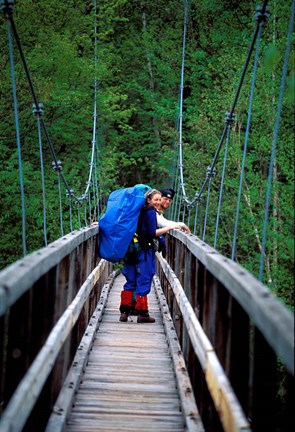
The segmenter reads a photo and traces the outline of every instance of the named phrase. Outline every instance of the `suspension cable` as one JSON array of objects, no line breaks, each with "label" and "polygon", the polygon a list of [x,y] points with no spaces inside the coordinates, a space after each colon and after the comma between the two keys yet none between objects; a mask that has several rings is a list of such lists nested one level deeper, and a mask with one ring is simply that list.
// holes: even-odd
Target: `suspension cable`
[{"label": "suspension cable", "polygon": [[[14,104],[14,113],[15,121],[16,137],[18,154],[19,176],[20,187],[21,197],[22,219],[22,235],[23,253],[24,257],[27,253],[26,238],[26,222],[25,199],[23,177],[22,155],[21,148],[20,132],[18,116],[18,104],[16,88],[15,75],[14,61],[13,52],[13,47],[11,31],[11,24],[8,19],[8,36],[9,50],[10,64],[12,85],[12,89]],[[5,11],[3,5],[3,12],[9,15],[12,13],[9,4]]]},{"label": "suspension cable", "polygon": [[215,168],[212,172],[210,165],[207,169],[207,176],[209,176],[208,190],[207,195],[206,207],[203,232],[203,238],[202,236],[203,242],[205,239],[206,230],[208,215],[210,198],[210,194],[212,179],[213,178],[216,176],[216,170]]},{"label": "suspension cable", "polygon": [[41,104],[38,105],[38,109],[33,103],[33,115],[36,117],[37,121],[38,137],[39,145],[40,165],[41,173],[42,189],[43,211],[43,227],[44,243],[46,247],[47,245],[47,236],[46,215],[46,194],[45,187],[44,170],[43,155],[42,138],[40,122],[40,118],[43,114],[43,105]]},{"label": "suspension cable", "polygon": [[238,227],[240,207],[241,197],[243,184],[245,164],[248,146],[250,129],[251,121],[252,110],[255,88],[258,64],[260,45],[261,35],[263,26],[267,17],[266,14],[262,15],[261,13],[257,13],[257,18],[259,26],[256,49],[253,70],[251,89],[250,96],[248,111],[247,123],[246,130],[242,163],[238,195],[236,210],[236,214],[234,228],[234,232],[232,246],[231,259],[234,260],[236,252],[236,244]]},{"label": "suspension cable", "polygon": [[272,182],[273,171],[274,163],[276,152],[276,146],[278,137],[280,120],[283,101],[284,92],[287,73],[289,58],[291,47],[291,40],[293,28],[294,19],[295,11],[295,1],[293,0],[291,8],[290,18],[289,22],[287,43],[286,47],[280,88],[278,104],[276,120],[274,130],[271,157],[270,161],[268,178],[266,198],[264,219],[260,260],[258,279],[262,282],[263,275],[265,255],[266,239],[267,236],[268,220]]},{"label": "suspension cable", "polygon": [[77,203],[77,207],[78,221],[79,229],[81,228],[81,224],[80,209],[80,203],[81,202]]},{"label": "suspension cable", "polygon": [[63,223],[63,218],[62,203],[61,186],[60,176],[60,172],[58,170],[58,183],[59,199],[60,217],[60,224],[61,234],[62,238],[64,236]]},{"label": "suspension cable", "polygon": [[[254,34],[252,39],[250,45],[244,65],[242,71],[239,82],[232,105],[229,114],[229,118],[233,118],[235,109],[245,77],[248,68],[260,27],[259,21],[256,26]],[[180,134],[180,140],[179,151],[180,155],[179,166],[181,178],[181,185],[182,193],[184,200],[187,204],[194,205],[197,201],[200,196],[202,196],[206,187],[210,177],[207,175],[200,189],[195,195],[193,199],[190,201],[187,196],[185,192],[183,173],[182,148],[182,131]],[[224,128],[215,153],[213,160],[211,164],[211,169],[213,173],[213,171],[216,165],[222,146],[227,135],[228,124],[226,124]],[[267,17],[268,15],[268,9],[267,5],[268,1],[264,0],[263,5],[258,7],[257,10],[260,15]],[[186,32],[186,12],[184,15],[184,37]],[[183,48],[182,61],[184,65],[184,52],[185,42],[183,39]],[[181,107],[180,122],[182,126],[182,98],[181,100]],[[181,76],[181,82],[183,86],[183,73]],[[185,13],[186,11],[186,6],[187,6],[185,1]],[[183,65],[182,69],[183,71],[184,67]]]},{"label": "suspension cable", "polygon": [[[14,36],[19,52],[23,65],[28,82],[36,109],[39,109],[39,104],[37,98],[32,81],[28,67],[26,61],[22,48],[15,24],[13,19],[12,12],[8,16],[8,20],[10,21]],[[55,163],[57,164],[57,157],[46,127],[44,120],[40,117],[40,122],[41,126],[46,138],[50,150]],[[62,172],[61,177],[68,192],[70,195],[70,188]],[[74,195],[73,196],[76,200],[80,199]]]},{"label": "suspension cable", "polygon": [[[218,207],[215,226],[214,247],[215,249],[216,247],[217,239],[219,226],[220,214],[222,201],[224,184],[227,159],[229,143],[230,134],[231,128],[227,128],[226,146],[225,144],[224,159],[223,164],[222,175],[220,187],[219,196]],[[227,116],[225,121],[231,124],[235,121],[235,115],[232,119]]]},{"label": "suspension cable", "polygon": [[196,230],[198,217],[199,206],[200,206],[202,199],[203,198],[197,195],[199,194],[196,194],[196,209],[194,221],[194,228],[193,233],[196,234]]},{"label": "suspension cable", "polygon": [[184,0],[184,14],[183,33],[182,52],[181,75],[180,91],[179,114],[179,159],[178,164],[180,180],[180,186],[184,199],[187,200],[186,195],[184,182],[183,167],[183,153],[182,148],[183,144],[182,137],[183,112],[183,100],[184,78],[184,70],[185,56],[186,38],[187,24],[188,4],[187,0]]},{"label": "suspension cable", "polygon": [[62,164],[60,160],[58,160],[56,165],[55,162],[52,162],[52,166],[53,170],[57,172],[58,176],[58,184],[59,200],[59,204],[60,222],[61,235],[63,238],[64,234],[63,225],[63,220],[62,201],[61,188],[60,173],[62,170]]},{"label": "suspension cable", "polygon": [[[62,208],[60,179],[64,183],[70,203],[70,212],[72,212],[72,198],[78,203],[84,200],[85,196],[90,195],[90,186],[92,185],[94,190],[93,194],[94,198],[94,209],[98,203],[98,192],[96,179],[94,174],[96,167],[96,160],[95,153],[97,149],[97,141],[96,137],[97,129],[97,80],[95,77],[94,96],[93,133],[91,156],[90,169],[89,175],[85,192],[81,197],[77,197],[69,186],[60,168],[61,164],[58,160],[44,121],[41,115],[43,106],[38,101],[27,63],[25,57],[15,23],[13,17],[13,12],[14,0],[1,0],[1,8],[8,23],[8,27],[11,63],[13,61],[12,56],[12,32],[14,37],[20,56],[32,96],[34,104],[34,115],[36,115],[37,121],[39,142],[40,154],[42,183],[43,205],[43,225],[45,246],[47,244],[46,221],[46,206],[43,155],[41,133],[41,128],[45,136],[53,159],[52,165],[58,173],[60,208],[60,223],[62,235],[63,235]],[[26,254],[25,235],[25,212],[24,195],[23,176],[21,158],[20,135],[19,131],[18,120],[15,120],[17,131],[17,138],[19,158],[21,191],[22,201],[22,215],[23,243],[24,255]],[[94,22],[95,42],[94,52],[95,71],[97,68],[97,2],[94,0]],[[11,74],[14,75],[14,63],[11,67]],[[70,222],[72,230],[72,214],[70,214]],[[12,91],[15,93],[14,98],[16,103],[16,88]],[[89,219],[91,224],[91,206],[89,212],[90,212]],[[17,105],[15,102],[15,109],[17,109]],[[95,196],[97,190],[97,200]]]},{"label": "suspension cable", "polygon": [[[94,174],[96,166],[96,159],[95,157],[97,145],[97,141],[96,137],[97,131],[97,95],[98,83],[96,75],[97,63],[97,16],[96,18],[97,12],[97,2],[98,1],[94,0],[94,36],[94,65],[95,71],[94,92],[94,96],[93,119],[93,126],[92,139],[91,158],[89,174],[86,188],[84,193],[82,196],[83,198],[89,196],[88,202],[89,206],[89,223],[91,224],[92,220],[91,209],[90,188],[92,185],[95,190],[94,184],[95,180],[96,180]],[[95,202],[95,195],[94,200]],[[95,210],[95,204],[94,207]]]},{"label": "suspension cable", "polygon": [[73,227],[72,206],[73,208],[72,204],[73,190],[71,189],[70,191],[65,194],[67,195],[69,202],[70,218],[70,232],[72,232],[73,231]]}]

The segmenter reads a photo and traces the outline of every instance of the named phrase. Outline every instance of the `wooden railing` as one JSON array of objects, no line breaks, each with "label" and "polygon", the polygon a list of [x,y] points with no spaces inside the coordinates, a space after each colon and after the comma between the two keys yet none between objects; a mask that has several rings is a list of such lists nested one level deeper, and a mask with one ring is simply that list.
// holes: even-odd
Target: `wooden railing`
[{"label": "wooden railing", "polygon": [[97,227],[90,227],[73,232],[42,249],[13,264],[0,273],[0,341],[1,345],[0,370],[1,374],[0,387],[1,404],[3,412],[0,421],[0,431],[44,430],[47,419],[69,369],[86,327],[97,306],[104,285],[111,272],[111,264],[97,258]]},{"label": "wooden railing", "polygon": [[294,393],[294,316],[267,288],[242,267],[223,256],[195,236],[174,231],[173,236],[169,235],[167,261],[159,258],[157,271],[176,329],[193,386],[198,407],[206,430],[232,430],[275,431],[294,430],[295,423],[293,411]]}]

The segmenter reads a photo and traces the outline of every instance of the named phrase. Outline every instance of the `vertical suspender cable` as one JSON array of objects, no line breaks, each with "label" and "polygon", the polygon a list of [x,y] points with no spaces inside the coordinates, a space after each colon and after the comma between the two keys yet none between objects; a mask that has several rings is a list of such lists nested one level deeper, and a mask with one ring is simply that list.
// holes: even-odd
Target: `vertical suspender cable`
[{"label": "vertical suspender cable", "polygon": [[195,236],[196,234],[197,218],[198,218],[199,202],[200,201],[197,201],[196,208],[195,216],[194,221],[194,228],[193,232]]},{"label": "vertical suspender cable", "polygon": [[[227,160],[228,148],[230,133],[230,128],[227,129],[227,134],[225,144],[224,154],[222,172],[220,186],[218,204],[216,220],[215,225],[214,246],[215,249],[216,247],[218,232],[219,222],[221,205],[222,201],[223,190],[225,175],[226,166]],[[230,119],[226,119],[227,122]]]},{"label": "vertical suspender cable", "polygon": [[196,201],[196,209],[194,221],[194,234],[196,234],[196,230],[197,222],[198,218],[199,208],[201,204],[203,198],[198,192],[194,194],[196,195],[195,196],[194,201]]},{"label": "vertical suspender cable", "polygon": [[[169,214],[170,215],[172,220],[176,220],[176,216],[178,203],[179,199],[179,188],[178,183],[179,185],[178,171],[178,167],[175,172],[174,183],[174,187],[172,188],[176,191],[175,198],[172,202],[171,211]],[[178,165],[178,160],[177,162],[177,167]]]},{"label": "vertical suspender cable", "polygon": [[60,224],[61,235],[62,237],[64,236],[63,221],[62,199],[61,189],[61,185],[60,174],[62,170],[62,164],[60,160],[57,160],[57,162],[53,161],[52,162],[52,166],[53,170],[57,172],[58,178],[58,184],[59,202],[59,206]]},{"label": "vertical suspender cable", "polygon": [[[239,187],[237,204],[236,211],[236,215],[234,227],[234,231],[232,247],[231,258],[233,260],[235,259],[236,249],[236,244],[238,227],[240,207],[241,198],[243,183],[245,164],[247,152],[249,137],[250,130],[252,109],[255,89],[255,84],[256,80],[258,63],[259,55],[260,43],[262,28],[265,21],[263,18],[259,22],[259,30],[257,40],[256,50],[254,63],[252,80],[248,112],[246,131],[245,138],[243,155]],[[260,16],[257,17],[260,19]]]},{"label": "vertical suspender cable", "polygon": [[77,204],[78,208],[77,206],[78,219],[79,229],[81,228],[81,224],[80,211],[80,202],[78,202]]},{"label": "vertical suspender cable", "polygon": [[[247,56],[240,78],[238,86],[229,114],[229,118],[233,118],[234,111],[237,103],[247,70],[257,37],[260,26],[257,25],[249,48]],[[224,141],[227,134],[228,125],[226,125],[223,131],[216,151],[211,166],[212,171],[215,166],[219,156],[220,151]],[[268,0],[264,0],[263,5],[258,7],[259,13],[267,16],[268,11],[267,4]],[[207,175],[206,178],[199,192],[199,196],[202,197],[204,191],[209,179]],[[193,203],[195,202],[197,198],[194,198]]]},{"label": "vertical suspender cable", "polygon": [[[97,51],[97,0],[94,0],[94,15],[95,13],[94,22],[94,30],[95,34],[94,43],[94,55],[95,77],[95,113],[94,111],[95,119],[95,124],[94,129],[96,134],[97,130],[97,97],[98,83],[96,71],[97,67],[97,60],[98,56]],[[95,200],[96,218],[98,221],[99,217],[99,194],[98,181],[99,179],[97,171],[98,163],[98,147],[97,138],[95,134],[95,154],[94,177],[95,191],[96,191]]]},{"label": "vertical suspender cable", "polygon": [[182,142],[182,131],[183,109],[183,99],[184,77],[184,71],[185,53],[186,37],[187,17],[188,7],[187,0],[184,0],[184,16],[183,35],[182,54],[181,77],[180,91],[179,122],[179,162],[178,167],[179,165],[180,185],[183,198],[186,196],[184,185],[183,166]]},{"label": "vertical suspender cable", "polygon": [[90,191],[89,189],[88,196],[88,201],[89,213],[89,217],[88,222],[90,226],[91,223],[91,200]]},{"label": "vertical suspender cable", "polygon": [[96,199],[97,213],[97,220],[99,220],[100,216],[100,198],[99,185],[99,181],[98,168],[97,170],[99,160],[98,155],[98,146],[96,146],[96,156],[95,173],[95,181],[96,193],[97,201]]},{"label": "vertical suspender cable", "polygon": [[87,225],[87,207],[86,198],[85,196],[84,207],[84,221],[86,227]]},{"label": "vertical suspender cable", "polygon": [[97,220],[96,209],[97,208],[96,206],[97,200],[95,184],[95,161],[94,163],[93,181],[92,183],[93,203],[93,214],[91,220],[91,222]]},{"label": "vertical suspender cable", "polygon": [[70,232],[74,231],[73,230],[72,212],[72,198],[71,191],[69,195],[68,194],[69,200],[70,216]]},{"label": "vertical suspender cable", "polygon": [[[53,161],[54,169],[58,170],[59,189],[60,199],[60,222],[62,234],[63,235],[62,213],[60,179],[64,182],[70,201],[70,222],[72,227],[72,197],[79,203],[81,199],[75,196],[72,189],[70,189],[64,176],[58,166],[59,164],[45,124],[40,114],[38,116],[38,132],[40,147],[41,170],[42,178],[43,204],[43,224],[45,245],[47,245],[46,210],[45,187],[44,176],[43,155],[41,135],[41,128],[44,133],[51,152],[53,157]],[[13,33],[20,56],[31,92],[35,107],[35,113],[40,113],[40,108],[41,104],[38,103],[33,84],[22,48],[15,24],[13,18],[13,0],[1,0],[1,9],[8,21],[8,35],[10,50],[10,60],[12,64],[13,92],[15,103],[15,117],[18,110],[17,108],[16,89],[15,85],[13,56],[12,47],[12,33]],[[18,120],[17,117],[15,121],[17,132],[17,137],[19,158],[22,205],[22,218],[23,240],[23,244],[24,256],[26,253],[26,231],[25,208],[25,204],[23,176],[21,157],[20,135],[19,131]],[[91,167],[89,181],[87,186],[88,190],[94,179],[95,152],[96,146],[96,120],[97,118],[96,103],[97,81],[95,79],[95,95],[94,118],[94,125]],[[96,24],[96,16],[95,17],[95,69],[97,58],[97,50],[96,35],[97,31]],[[98,191],[96,183],[97,199],[98,202]],[[94,1],[95,9],[96,14],[96,1]],[[94,189],[94,200],[95,202],[95,186]]]},{"label": "vertical suspender cable", "polygon": [[178,204],[177,215],[176,220],[180,220],[180,216],[181,208],[182,200],[180,196]]},{"label": "vertical suspender cable", "polygon": [[191,207],[189,207],[188,211],[187,226],[189,227],[191,215]]},{"label": "vertical suspender cable", "polygon": [[60,217],[60,224],[61,234],[62,238],[64,235],[63,224],[63,220],[62,203],[61,186],[60,175],[59,168],[58,170],[58,183],[59,199]]},{"label": "vertical suspender cable", "polygon": [[186,207],[183,208],[182,218],[182,222],[184,222],[185,218],[186,211]]},{"label": "vertical suspender cable", "polygon": [[268,218],[269,212],[272,181],[274,163],[276,151],[276,145],[279,131],[280,117],[282,108],[284,92],[286,78],[287,74],[288,64],[291,46],[291,39],[293,28],[294,19],[295,11],[295,1],[293,0],[291,10],[288,32],[288,36],[284,62],[279,95],[277,114],[274,130],[274,132],[271,157],[269,169],[265,209],[264,222],[263,226],[262,243],[259,272],[258,277],[259,280],[262,281],[263,275],[265,255],[266,240],[268,224]]},{"label": "vertical suspender cable", "polygon": [[[39,107],[39,105],[33,84],[28,67],[26,61],[18,35],[15,24],[13,18],[10,13],[8,16],[14,36],[14,37],[23,65],[27,78],[28,83],[30,88],[34,103],[35,103],[36,107]],[[57,157],[47,130],[44,120],[40,117],[40,123],[48,144],[53,158],[56,165],[58,165]],[[73,193],[70,188],[65,178],[61,171],[60,176],[67,190],[70,195],[78,200]]]},{"label": "vertical suspender cable", "polygon": [[22,217],[22,233],[23,253],[24,257],[27,253],[26,240],[26,225],[25,202],[24,190],[22,161],[21,150],[21,145],[19,125],[18,116],[18,103],[16,90],[15,75],[14,63],[13,54],[13,47],[11,31],[11,24],[9,19],[8,22],[8,33],[9,51],[11,71],[12,87],[13,96],[14,104],[14,112],[16,132],[16,137],[18,153],[19,175],[20,187],[21,195]]},{"label": "vertical suspender cable", "polygon": [[[224,154],[224,160],[223,164],[222,177],[220,186],[219,197],[217,214],[216,218],[215,229],[214,244],[214,248],[216,248],[218,232],[220,216],[221,205],[222,203],[223,191],[225,175],[227,161],[228,149],[230,132],[230,128],[228,128],[227,133],[225,149]],[[225,120],[228,121],[228,119]]]},{"label": "vertical suspender cable", "polygon": [[40,103],[38,109],[34,104],[33,106],[34,108],[33,113],[36,117],[37,121],[38,136],[39,144],[40,164],[41,172],[42,188],[43,210],[43,225],[44,243],[46,247],[47,245],[47,236],[46,215],[46,196],[45,187],[44,172],[43,153],[42,142],[42,138],[40,122],[40,116],[42,115],[43,111],[40,105]]},{"label": "vertical suspender cable", "polygon": [[[91,207],[90,188],[95,180],[94,172],[95,162],[95,156],[97,141],[96,142],[97,122],[97,80],[95,76],[94,91],[94,97],[93,120],[93,130],[92,143],[91,158],[89,175],[85,192],[84,196],[88,196],[89,212],[89,224],[91,224],[92,215],[91,214]],[[94,60],[95,72],[96,74],[97,60],[97,45],[96,36],[97,30],[96,13],[97,7],[96,0],[94,0],[94,11],[95,15],[94,22],[95,41],[94,54]],[[95,195],[94,200],[95,202]],[[95,208],[95,203],[94,206]]]},{"label": "vertical suspender cable", "polygon": [[211,167],[208,167],[207,172],[208,177],[209,175],[209,180],[207,196],[206,207],[204,222],[203,235],[202,239],[205,240],[206,229],[208,216],[209,206],[210,199],[210,195],[212,179],[216,174],[216,170],[211,171]]}]

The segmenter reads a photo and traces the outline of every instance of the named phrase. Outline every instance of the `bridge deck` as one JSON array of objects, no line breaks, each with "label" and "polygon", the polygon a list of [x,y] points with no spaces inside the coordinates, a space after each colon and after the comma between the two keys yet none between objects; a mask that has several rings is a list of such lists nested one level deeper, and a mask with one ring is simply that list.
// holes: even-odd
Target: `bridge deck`
[{"label": "bridge deck", "polygon": [[[187,430],[179,393],[177,389],[177,373],[174,369],[171,353],[165,332],[162,317],[154,287],[149,296],[149,307],[152,316],[156,318],[156,324],[138,324],[135,317],[127,323],[119,322],[119,310],[120,294],[125,278],[120,274],[115,280],[114,284],[109,294],[107,304],[89,356],[87,365],[65,428],[66,432],[87,431],[112,431],[116,430],[125,431],[156,431],[167,432]],[[203,430],[197,427],[192,430]]]}]

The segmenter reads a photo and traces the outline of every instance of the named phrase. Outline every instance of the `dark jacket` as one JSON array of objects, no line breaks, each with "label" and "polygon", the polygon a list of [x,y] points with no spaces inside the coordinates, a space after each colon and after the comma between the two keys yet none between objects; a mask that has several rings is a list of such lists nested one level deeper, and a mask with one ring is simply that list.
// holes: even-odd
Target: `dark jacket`
[{"label": "dark jacket", "polygon": [[156,215],[156,210],[152,207],[144,206],[141,211],[138,222],[137,233],[139,238],[139,242],[141,249],[146,250],[154,247],[154,242],[156,239],[157,220]]}]

